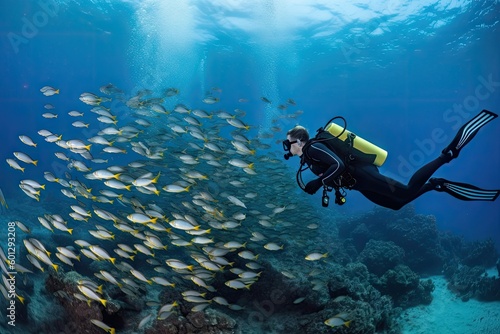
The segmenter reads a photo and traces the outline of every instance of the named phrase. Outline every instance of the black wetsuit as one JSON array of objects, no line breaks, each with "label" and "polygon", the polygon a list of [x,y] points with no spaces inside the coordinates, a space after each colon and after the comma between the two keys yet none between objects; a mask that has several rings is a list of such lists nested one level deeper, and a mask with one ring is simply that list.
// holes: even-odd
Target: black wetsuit
[{"label": "black wetsuit", "polygon": [[347,170],[356,181],[352,189],[357,190],[362,193],[365,197],[374,203],[391,209],[398,210],[424,193],[434,189],[433,185],[427,181],[437,169],[447,162],[445,157],[441,156],[421,167],[411,178],[407,185],[405,185],[393,179],[381,174],[376,166],[371,164],[353,161],[347,167],[340,157],[325,145],[321,143],[313,143],[307,149],[307,154],[303,154],[304,161],[310,168],[312,172],[320,177],[324,185],[335,186],[335,182],[342,173]]}]

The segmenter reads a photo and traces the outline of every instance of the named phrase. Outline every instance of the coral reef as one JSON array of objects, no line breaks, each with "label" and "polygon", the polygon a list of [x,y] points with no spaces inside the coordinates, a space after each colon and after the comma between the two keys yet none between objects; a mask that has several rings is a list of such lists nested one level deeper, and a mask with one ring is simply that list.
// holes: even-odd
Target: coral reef
[{"label": "coral reef", "polygon": [[207,309],[203,312],[190,312],[185,316],[178,315],[180,316],[173,315],[164,320],[158,320],[156,319],[151,327],[145,330],[144,334],[175,334],[179,333],[192,334],[231,334],[238,333],[236,321],[224,314],[214,309]]},{"label": "coral reef", "polygon": [[377,275],[380,275],[393,268],[397,265],[402,263],[405,256],[405,251],[400,247],[391,241],[369,240],[365,247],[359,255],[359,261],[365,264],[369,270],[371,272]]},{"label": "coral reef", "polygon": [[404,308],[415,306],[421,304],[430,304],[432,297],[431,293],[435,289],[432,280],[420,280],[419,276],[406,265],[399,265],[392,269],[388,270],[380,279],[375,279],[373,283],[376,288],[383,293],[392,297],[395,305]]}]

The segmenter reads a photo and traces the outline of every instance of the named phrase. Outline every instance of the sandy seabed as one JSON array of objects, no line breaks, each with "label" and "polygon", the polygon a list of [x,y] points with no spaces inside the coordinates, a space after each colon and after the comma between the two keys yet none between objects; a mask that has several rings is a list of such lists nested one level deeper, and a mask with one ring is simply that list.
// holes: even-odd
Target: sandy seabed
[{"label": "sandy seabed", "polygon": [[433,276],[429,279],[432,279],[436,287],[433,293],[433,300],[431,304],[427,306],[420,306],[406,310],[403,314],[403,334],[421,334],[438,333],[446,334],[450,333],[455,334],[468,334],[472,333],[491,334],[500,334],[500,302],[481,302],[471,299],[465,303],[446,288],[447,282],[443,276]]}]

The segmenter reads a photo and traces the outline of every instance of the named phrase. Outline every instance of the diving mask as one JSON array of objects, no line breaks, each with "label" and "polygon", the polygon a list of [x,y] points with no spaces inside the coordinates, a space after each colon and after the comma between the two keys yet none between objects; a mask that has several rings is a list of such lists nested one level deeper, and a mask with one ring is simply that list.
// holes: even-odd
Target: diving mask
[{"label": "diving mask", "polygon": [[290,141],[287,139],[282,142],[283,144],[283,150],[287,152],[284,156],[284,159],[287,160],[291,157],[294,155],[290,152],[291,146],[291,145],[298,142],[297,140],[293,141]]}]

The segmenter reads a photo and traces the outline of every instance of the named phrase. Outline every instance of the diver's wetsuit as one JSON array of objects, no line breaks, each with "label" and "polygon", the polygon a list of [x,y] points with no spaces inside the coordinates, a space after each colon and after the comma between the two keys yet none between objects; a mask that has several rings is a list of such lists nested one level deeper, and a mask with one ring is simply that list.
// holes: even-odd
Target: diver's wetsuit
[{"label": "diver's wetsuit", "polygon": [[[424,193],[434,189],[434,186],[430,183],[426,183],[436,170],[448,161],[443,155],[420,168],[412,177],[407,186],[401,183],[380,173],[377,167],[371,164],[358,162],[349,164],[348,172],[356,179],[356,183],[352,189],[360,191],[365,197],[376,204],[392,209],[398,210]],[[313,143],[308,148],[306,154],[303,154],[304,160],[314,174],[319,175],[324,185],[333,186],[335,185],[334,181],[346,170],[346,166],[338,156],[324,144],[320,143]]]}]

